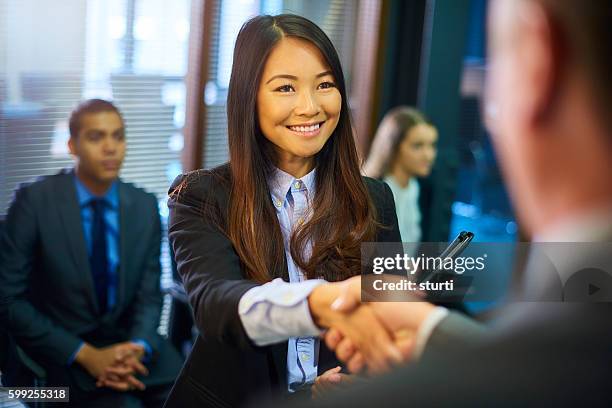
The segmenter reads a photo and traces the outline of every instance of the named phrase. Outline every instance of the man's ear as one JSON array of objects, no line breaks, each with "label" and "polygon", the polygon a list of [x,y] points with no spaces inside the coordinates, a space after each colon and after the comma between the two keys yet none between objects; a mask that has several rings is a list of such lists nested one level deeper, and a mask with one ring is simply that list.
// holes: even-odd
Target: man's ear
[{"label": "man's ear", "polygon": [[518,15],[517,19],[519,36],[519,57],[523,67],[523,79],[525,83],[523,89],[524,107],[527,117],[533,124],[537,124],[547,119],[553,112],[556,106],[557,97],[561,91],[562,67],[561,61],[562,45],[562,39],[559,27],[551,14],[539,1],[523,1],[516,4]]},{"label": "man's ear", "polygon": [[69,151],[71,155],[75,156],[77,155],[76,153],[75,144],[76,142],[74,137],[72,136],[70,136],[67,143]]}]

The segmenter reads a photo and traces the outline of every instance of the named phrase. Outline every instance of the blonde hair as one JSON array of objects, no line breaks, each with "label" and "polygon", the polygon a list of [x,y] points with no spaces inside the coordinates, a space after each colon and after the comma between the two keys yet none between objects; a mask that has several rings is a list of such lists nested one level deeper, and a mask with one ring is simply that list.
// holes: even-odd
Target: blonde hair
[{"label": "blonde hair", "polygon": [[377,130],[372,143],[368,157],[362,167],[362,173],[366,176],[374,178],[381,178],[388,172],[400,144],[410,129],[419,124],[426,124],[431,125],[430,121],[419,111],[413,108],[406,106],[399,106],[389,111],[382,120]]}]

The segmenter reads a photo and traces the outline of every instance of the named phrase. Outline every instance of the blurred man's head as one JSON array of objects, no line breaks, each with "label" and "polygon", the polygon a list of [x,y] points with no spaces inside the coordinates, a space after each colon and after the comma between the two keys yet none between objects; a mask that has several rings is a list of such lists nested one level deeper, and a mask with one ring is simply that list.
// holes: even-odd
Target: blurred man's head
[{"label": "blurred man's head", "polygon": [[612,4],[605,0],[578,2],[571,0],[493,0],[488,20],[490,67],[487,83],[485,114],[518,215],[528,233],[538,233],[565,218],[612,205],[612,111],[612,81],[609,77],[612,67]]},{"label": "blurred man's head", "polygon": [[111,184],[118,176],[125,154],[126,148],[124,124],[120,112],[112,103],[99,99],[90,99],[79,104],[72,113],[69,122],[70,137],[69,142],[69,150],[77,159],[77,175],[90,187],[98,185],[102,188]]}]

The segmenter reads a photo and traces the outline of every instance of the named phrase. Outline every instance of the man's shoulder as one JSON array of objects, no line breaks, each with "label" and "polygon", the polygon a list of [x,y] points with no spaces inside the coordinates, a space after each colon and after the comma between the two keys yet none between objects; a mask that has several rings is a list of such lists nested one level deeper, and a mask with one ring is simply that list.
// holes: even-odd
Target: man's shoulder
[{"label": "man's shoulder", "polygon": [[72,169],[61,169],[60,171],[54,174],[37,176],[32,180],[20,183],[17,187],[15,191],[26,191],[30,194],[39,194],[50,189],[55,190],[62,185],[60,184],[72,176]]},{"label": "man's shoulder", "polygon": [[131,199],[139,201],[153,201],[157,202],[157,198],[154,194],[147,191],[143,188],[137,186],[131,182],[127,182],[120,179],[118,181],[122,192],[129,195]]}]

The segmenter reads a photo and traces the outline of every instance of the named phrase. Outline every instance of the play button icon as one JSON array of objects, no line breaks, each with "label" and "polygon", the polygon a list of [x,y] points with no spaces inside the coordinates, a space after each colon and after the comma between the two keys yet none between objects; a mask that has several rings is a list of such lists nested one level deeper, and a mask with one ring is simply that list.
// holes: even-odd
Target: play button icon
[{"label": "play button icon", "polygon": [[563,301],[568,302],[612,302],[612,276],[603,270],[595,268],[585,268],[573,274],[566,282],[563,288]]}]

